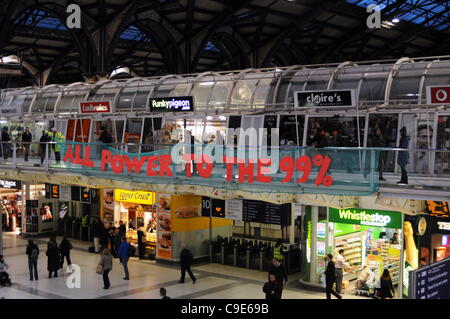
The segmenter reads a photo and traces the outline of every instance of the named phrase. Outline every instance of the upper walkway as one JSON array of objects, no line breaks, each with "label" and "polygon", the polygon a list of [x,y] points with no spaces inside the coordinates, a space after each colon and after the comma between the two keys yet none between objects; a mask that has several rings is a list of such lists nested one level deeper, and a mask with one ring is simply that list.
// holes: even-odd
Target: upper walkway
[{"label": "upper walkway", "polygon": [[[312,194],[365,196],[377,193],[385,197],[413,199],[450,200],[450,174],[446,171],[440,171],[438,165],[434,165],[436,171],[430,173],[427,163],[446,157],[450,154],[448,150],[425,150],[389,148],[348,148],[272,147],[269,151],[259,148],[254,150],[247,148],[241,153],[231,146],[199,145],[199,150],[204,154],[211,153],[214,160],[213,166],[208,166],[206,157],[201,165],[192,170],[189,166],[190,160],[182,155],[193,151],[190,145],[115,145],[111,147],[96,143],[78,143],[68,142],[63,145],[55,145],[61,147],[61,164],[56,164],[53,152],[45,154],[43,164],[38,153],[40,144],[32,142],[30,159],[26,162],[21,147],[15,143],[2,145],[9,157],[0,162],[0,169],[5,178],[31,181],[70,184],[82,183],[92,187],[112,187],[122,184],[130,187],[158,191],[171,185],[179,191],[188,191],[204,192],[205,196],[212,190],[216,191],[216,196],[227,198],[249,194],[272,195],[283,197],[280,201],[289,201],[291,197],[300,194]],[[409,180],[407,185],[397,183],[400,179],[399,167],[395,164],[400,153],[413,155],[419,151],[425,154],[423,173],[409,173]],[[385,159],[384,181],[378,178],[378,170],[380,151]],[[231,158],[245,159],[245,163],[221,162],[225,155]],[[411,171],[415,169],[408,165],[406,170]],[[263,159],[271,159],[271,166]],[[149,152],[137,153],[142,148]]]}]

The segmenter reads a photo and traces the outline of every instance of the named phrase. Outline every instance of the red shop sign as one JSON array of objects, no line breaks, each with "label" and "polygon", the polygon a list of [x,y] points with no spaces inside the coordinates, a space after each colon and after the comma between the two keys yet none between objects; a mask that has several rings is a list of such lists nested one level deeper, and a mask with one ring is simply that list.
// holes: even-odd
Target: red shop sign
[{"label": "red shop sign", "polygon": [[450,86],[428,86],[427,89],[427,104],[450,104]]},{"label": "red shop sign", "polygon": [[104,101],[100,102],[80,102],[80,113],[82,114],[109,113],[111,112],[111,106],[109,101]]}]

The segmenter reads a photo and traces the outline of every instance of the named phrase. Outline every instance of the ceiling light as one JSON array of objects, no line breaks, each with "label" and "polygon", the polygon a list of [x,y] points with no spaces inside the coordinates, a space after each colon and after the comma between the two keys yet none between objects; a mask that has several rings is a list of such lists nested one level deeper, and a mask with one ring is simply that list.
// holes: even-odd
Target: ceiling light
[{"label": "ceiling light", "polygon": [[214,82],[202,82],[198,84],[201,86],[210,86],[214,85]]},{"label": "ceiling light", "polygon": [[401,21],[399,20],[401,19],[395,18],[391,21],[394,23],[397,23]]}]

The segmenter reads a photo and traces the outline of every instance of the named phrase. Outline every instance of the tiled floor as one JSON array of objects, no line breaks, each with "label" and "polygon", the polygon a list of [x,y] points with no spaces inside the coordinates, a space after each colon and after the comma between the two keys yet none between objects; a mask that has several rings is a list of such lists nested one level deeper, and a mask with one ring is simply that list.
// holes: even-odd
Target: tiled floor
[{"label": "tiled floor", "polygon": [[[8,271],[13,281],[13,286],[0,288],[0,298],[35,299],[49,298],[53,299],[70,298],[76,298],[153,299],[159,298],[159,287],[165,287],[172,298],[193,299],[236,299],[265,298],[261,288],[268,274],[262,272],[214,264],[194,265],[193,270],[198,279],[194,286],[188,278],[185,284],[178,284],[179,271],[177,267],[159,264],[152,261],[140,261],[136,259],[132,259],[129,264],[131,278],[128,282],[122,279],[123,275],[122,268],[117,259],[114,260],[113,269],[110,275],[111,286],[109,290],[102,289],[102,278],[94,272],[99,259],[98,255],[88,253],[87,248],[91,244],[73,240],[72,262],[80,266],[81,272],[81,288],[69,288],[67,283],[73,276],[66,272],[66,268],[60,271],[58,278],[48,279],[45,238],[38,243],[41,252],[38,264],[40,279],[36,281],[29,281],[27,258],[25,254],[26,241],[14,235],[6,233],[3,240],[5,260],[10,267]],[[324,293],[307,291],[299,289],[297,281],[298,276],[291,276],[289,285],[283,292],[283,299],[325,299]],[[347,294],[343,298],[362,298]]]}]

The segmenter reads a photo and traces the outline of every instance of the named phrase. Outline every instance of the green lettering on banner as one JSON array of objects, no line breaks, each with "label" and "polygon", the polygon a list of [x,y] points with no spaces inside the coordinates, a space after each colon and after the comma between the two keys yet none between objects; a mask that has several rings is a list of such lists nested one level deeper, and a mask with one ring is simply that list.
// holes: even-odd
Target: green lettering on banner
[{"label": "green lettering on banner", "polygon": [[400,212],[390,211],[376,210],[353,208],[341,209],[329,208],[329,221],[337,223],[350,224],[365,226],[371,226],[389,228],[398,229],[402,229],[402,216]]}]

